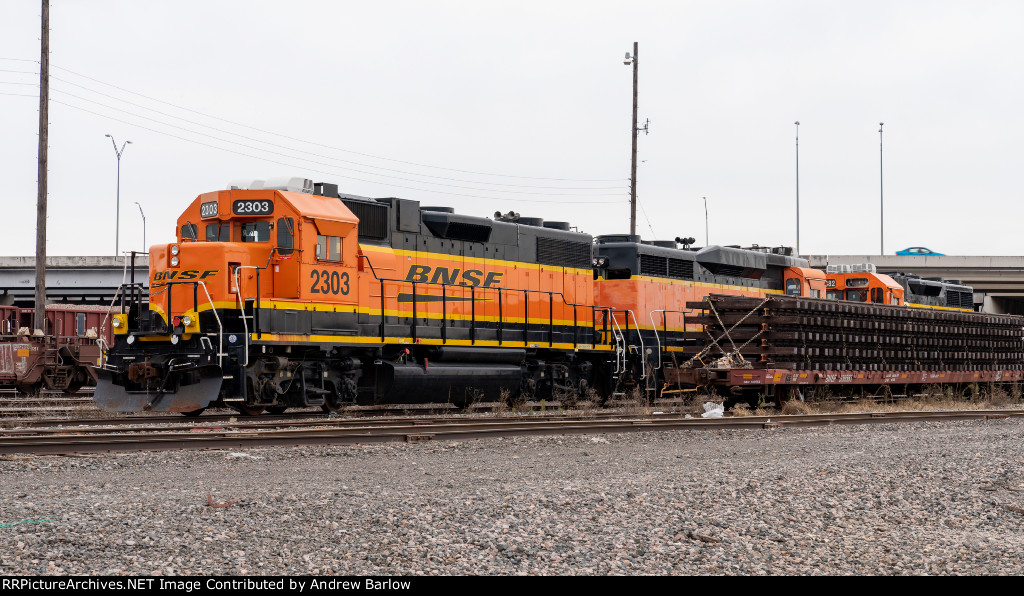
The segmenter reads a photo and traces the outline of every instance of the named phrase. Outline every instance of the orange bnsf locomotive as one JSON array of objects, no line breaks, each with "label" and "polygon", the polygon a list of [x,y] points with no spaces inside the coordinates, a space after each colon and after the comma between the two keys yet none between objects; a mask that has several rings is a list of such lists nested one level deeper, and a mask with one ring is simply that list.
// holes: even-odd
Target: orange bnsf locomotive
[{"label": "orange bnsf locomotive", "polygon": [[635,389],[650,392],[660,387],[662,365],[688,341],[684,303],[714,292],[759,296],[787,293],[816,298],[824,293],[824,275],[793,256],[722,247],[693,250],[675,248],[675,243],[643,243],[635,236],[594,237],[571,230],[569,224],[498,214],[492,219],[455,214],[451,208],[421,206],[418,201],[395,198],[374,200],[338,194],[336,185],[293,179],[287,184],[267,189],[257,185],[199,195],[177,220],[177,242],[151,247],[148,304],[139,286],[126,289],[122,312],[113,317],[114,341],[98,374],[95,402],[109,411],[166,411],[197,413],[211,404],[231,406],[249,415],[305,405],[334,410],[348,404],[465,402],[520,396],[534,400],[596,392],[600,397]]}]

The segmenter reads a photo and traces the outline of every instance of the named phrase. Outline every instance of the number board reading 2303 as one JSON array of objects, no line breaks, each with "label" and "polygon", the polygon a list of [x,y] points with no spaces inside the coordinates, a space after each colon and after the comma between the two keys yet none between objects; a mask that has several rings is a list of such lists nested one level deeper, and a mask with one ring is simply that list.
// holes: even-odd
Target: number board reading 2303
[{"label": "number board reading 2303", "polygon": [[232,203],[232,212],[236,215],[267,215],[273,213],[273,202],[268,200],[237,200]]}]

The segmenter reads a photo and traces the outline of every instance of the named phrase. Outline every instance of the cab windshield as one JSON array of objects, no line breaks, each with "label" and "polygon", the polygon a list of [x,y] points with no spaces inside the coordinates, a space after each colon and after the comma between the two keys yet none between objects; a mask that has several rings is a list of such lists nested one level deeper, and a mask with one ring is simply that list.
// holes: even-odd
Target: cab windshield
[{"label": "cab windshield", "polygon": [[241,226],[241,242],[266,242],[270,240],[271,223],[264,221],[244,223]]}]

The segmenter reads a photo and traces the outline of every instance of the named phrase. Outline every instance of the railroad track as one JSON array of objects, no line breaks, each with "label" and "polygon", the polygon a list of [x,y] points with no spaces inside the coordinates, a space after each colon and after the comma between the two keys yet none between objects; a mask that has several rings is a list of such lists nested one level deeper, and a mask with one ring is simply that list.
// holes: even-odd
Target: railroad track
[{"label": "railroad track", "polygon": [[989,420],[1024,416],[1024,409],[984,410],[878,412],[708,418],[687,418],[676,414],[602,417],[531,416],[356,420],[323,419],[300,421],[258,421],[253,419],[218,425],[202,423],[185,426],[131,426],[114,429],[104,428],[9,429],[0,432],[0,454],[64,454],[191,449],[231,449],[255,447],[479,439],[506,436],[590,434],[647,431],[779,428],[785,426],[821,426],[825,425],[964,420]]},{"label": "railroad track", "polygon": [[99,412],[92,399],[94,388],[86,387],[73,394],[67,394],[61,391],[42,390],[34,394],[27,394],[11,390],[0,392],[0,419],[24,416],[37,416],[43,414],[57,415],[62,413],[87,412],[92,411]]}]

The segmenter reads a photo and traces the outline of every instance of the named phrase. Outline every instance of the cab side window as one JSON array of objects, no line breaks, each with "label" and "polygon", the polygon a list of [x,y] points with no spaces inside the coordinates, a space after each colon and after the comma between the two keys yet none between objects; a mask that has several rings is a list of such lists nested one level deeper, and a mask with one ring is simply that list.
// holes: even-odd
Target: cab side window
[{"label": "cab side window", "polygon": [[881,288],[871,288],[871,302],[875,303],[884,304],[883,289]]},{"label": "cab side window", "polygon": [[288,255],[292,254],[294,246],[294,220],[291,218],[280,218],[277,223],[277,241],[278,253],[281,255]]},{"label": "cab side window", "polygon": [[786,295],[801,296],[801,283],[799,279],[793,278],[788,278],[786,281],[786,290],[785,288]]},{"label": "cab side window", "polygon": [[342,238],[335,236],[327,236],[317,234],[317,242],[316,255],[319,261],[329,261],[342,262]]},{"label": "cab side window", "polygon": [[196,241],[198,237],[197,232],[197,226],[194,224],[184,224],[181,229],[181,236],[183,240],[189,240]]}]

